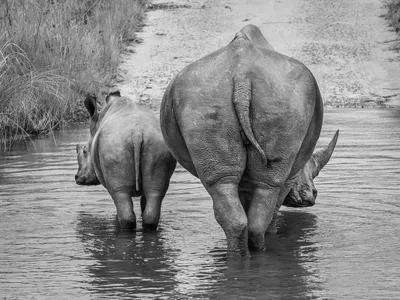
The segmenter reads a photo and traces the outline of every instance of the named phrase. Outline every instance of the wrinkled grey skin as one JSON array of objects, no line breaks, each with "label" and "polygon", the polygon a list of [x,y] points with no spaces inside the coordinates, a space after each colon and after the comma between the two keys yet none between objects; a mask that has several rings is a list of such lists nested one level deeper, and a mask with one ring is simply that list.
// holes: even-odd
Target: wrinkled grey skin
[{"label": "wrinkled grey skin", "polygon": [[143,223],[143,227],[147,229],[156,229],[159,221],[162,201],[168,188],[170,179],[176,166],[176,161],[170,153],[162,137],[159,121],[155,115],[149,110],[136,104],[128,98],[120,96],[119,92],[109,94],[106,99],[107,105],[98,113],[96,99],[89,95],[85,100],[85,104],[90,116],[90,139],[86,145],[77,145],[78,171],[75,177],[76,183],[80,185],[91,185],[102,184],[108,191],[115,203],[118,219],[122,230],[136,230],[136,218],[131,197],[141,197],[140,201]]},{"label": "wrinkled grey skin", "polygon": [[280,207],[291,189],[296,196],[288,196],[286,204],[298,201],[297,196],[312,179],[309,174],[313,166],[307,163],[311,157],[320,134],[323,118],[323,104],[317,84],[311,72],[301,63],[296,60],[276,52],[263,36],[258,27],[247,24],[228,45],[192,63],[182,70],[170,83],[163,97],[160,117],[163,136],[171,152],[181,165],[200,180],[213,199],[214,214],[225,233],[227,240],[228,256],[249,256],[249,246],[261,251],[265,246],[265,235],[275,231],[275,221]]}]

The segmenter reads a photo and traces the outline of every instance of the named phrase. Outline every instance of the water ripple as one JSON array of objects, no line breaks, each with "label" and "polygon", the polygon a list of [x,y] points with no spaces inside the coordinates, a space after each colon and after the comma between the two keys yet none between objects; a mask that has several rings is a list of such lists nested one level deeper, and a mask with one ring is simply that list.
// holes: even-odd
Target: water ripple
[{"label": "water ripple", "polygon": [[[159,231],[152,233],[144,232],[139,221],[137,233],[120,233],[116,224],[114,204],[103,186],[82,187],[75,184],[74,177],[77,169],[75,145],[88,137],[88,128],[71,128],[56,135],[56,146],[51,138],[35,140],[36,147],[17,148],[0,158],[0,254],[2,266],[0,273],[0,295],[5,298],[78,299],[180,299],[197,298],[230,299],[234,297],[243,299],[292,299],[395,299],[400,293],[398,286],[400,260],[398,255],[400,219],[400,159],[400,130],[398,112],[389,110],[346,110],[332,109],[326,111],[322,135],[317,148],[325,146],[331,139],[336,129],[340,129],[339,141],[332,158],[315,182],[319,192],[316,205],[312,208],[300,209],[283,208],[278,219],[278,234],[268,239],[266,252],[253,253],[250,260],[227,261],[226,256],[226,240],[222,230],[215,220],[210,197],[199,181],[179,166],[172,178],[170,189],[164,201]],[[139,202],[134,199],[135,209],[140,221]]]}]

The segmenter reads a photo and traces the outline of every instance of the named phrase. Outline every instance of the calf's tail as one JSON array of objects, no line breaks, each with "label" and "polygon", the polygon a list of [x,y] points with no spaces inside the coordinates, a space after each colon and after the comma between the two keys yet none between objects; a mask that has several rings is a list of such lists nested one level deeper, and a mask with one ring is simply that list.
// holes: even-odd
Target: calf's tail
[{"label": "calf's tail", "polygon": [[267,163],[267,159],[264,151],[259,144],[255,138],[251,125],[250,118],[250,106],[252,94],[251,88],[251,82],[249,78],[243,77],[235,77],[234,79],[233,100],[233,104],[241,127],[246,137],[250,142],[258,151],[260,153],[263,164],[266,165]]},{"label": "calf's tail", "polygon": [[140,166],[141,150],[143,139],[142,134],[137,133],[133,135],[133,139],[134,157],[135,179],[135,187],[136,191],[140,191]]}]

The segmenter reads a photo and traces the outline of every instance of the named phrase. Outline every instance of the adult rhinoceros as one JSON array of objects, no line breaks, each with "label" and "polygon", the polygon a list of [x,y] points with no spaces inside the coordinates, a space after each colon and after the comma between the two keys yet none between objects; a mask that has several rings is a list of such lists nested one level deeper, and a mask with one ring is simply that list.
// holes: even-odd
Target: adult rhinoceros
[{"label": "adult rhinoceros", "polygon": [[120,97],[119,91],[108,95],[106,99],[107,105],[98,113],[96,99],[89,95],[84,102],[90,116],[90,139],[86,145],[77,145],[78,171],[75,177],[76,183],[82,185],[91,185],[102,184],[108,191],[114,201],[117,211],[117,216],[122,229],[136,229],[136,218],[131,197],[141,196],[141,207],[144,229],[156,229],[160,217],[161,203],[169,186],[169,182],[176,165],[176,161],[170,153],[162,137],[159,121],[153,112],[134,103],[130,98]]},{"label": "adult rhinoceros", "polygon": [[[312,180],[330,157],[336,142],[337,134],[325,154],[311,157],[320,134],[323,118],[323,105],[317,83],[308,68],[298,61],[276,52],[263,36],[258,27],[247,24],[228,45],[188,65],[170,83],[163,97],[160,116],[162,132],[167,145],[174,156],[184,168],[200,179],[202,183],[212,197],[215,216],[225,233],[227,239],[228,255],[249,256],[248,245],[260,250],[265,248],[265,233],[275,230],[275,218],[282,203],[292,187],[302,188],[302,180]],[[290,197],[286,200],[289,205],[296,200]]]}]

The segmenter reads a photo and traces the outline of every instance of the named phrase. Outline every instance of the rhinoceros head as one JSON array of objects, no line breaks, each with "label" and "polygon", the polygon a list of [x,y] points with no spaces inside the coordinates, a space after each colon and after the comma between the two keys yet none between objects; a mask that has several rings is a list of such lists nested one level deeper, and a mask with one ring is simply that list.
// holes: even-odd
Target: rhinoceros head
[{"label": "rhinoceros head", "polygon": [[76,146],[78,165],[78,171],[75,176],[75,180],[77,184],[82,185],[96,185],[100,184],[95,172],[91,158],[91,144],[90,142],[84,145],[78,145]]},{"label": "rhinoceros head", "polygon": [[332,140],[326,148],[318,151],[314,153],[301,171],[294,184],[292,188],[289,192],[284,201],[281,205],[292,207],[301,207],[314,206],[317,195],[317,191],[314,185],[314,179],[319,173],[322,168],[326,165],[330,158],[335,148],[339,134],[339,130],[337,130],[335,135]]},{"label": "rhinoceros head", "polygon": [[100,184],[95,172],[91,156],[92,155],[91,150],[92,142],[95,134],[97,130],[97,125],[99,118],[99,114],[97,108],[97,101],[96,97],[91,95],[87,95],[84,102],[86,108],[90,116],[90,136],[89,141],[85,144],[76,146],[78,165],[78,170],[75,176],[75,180],[77,184],[82,185],[96,185]]}]

